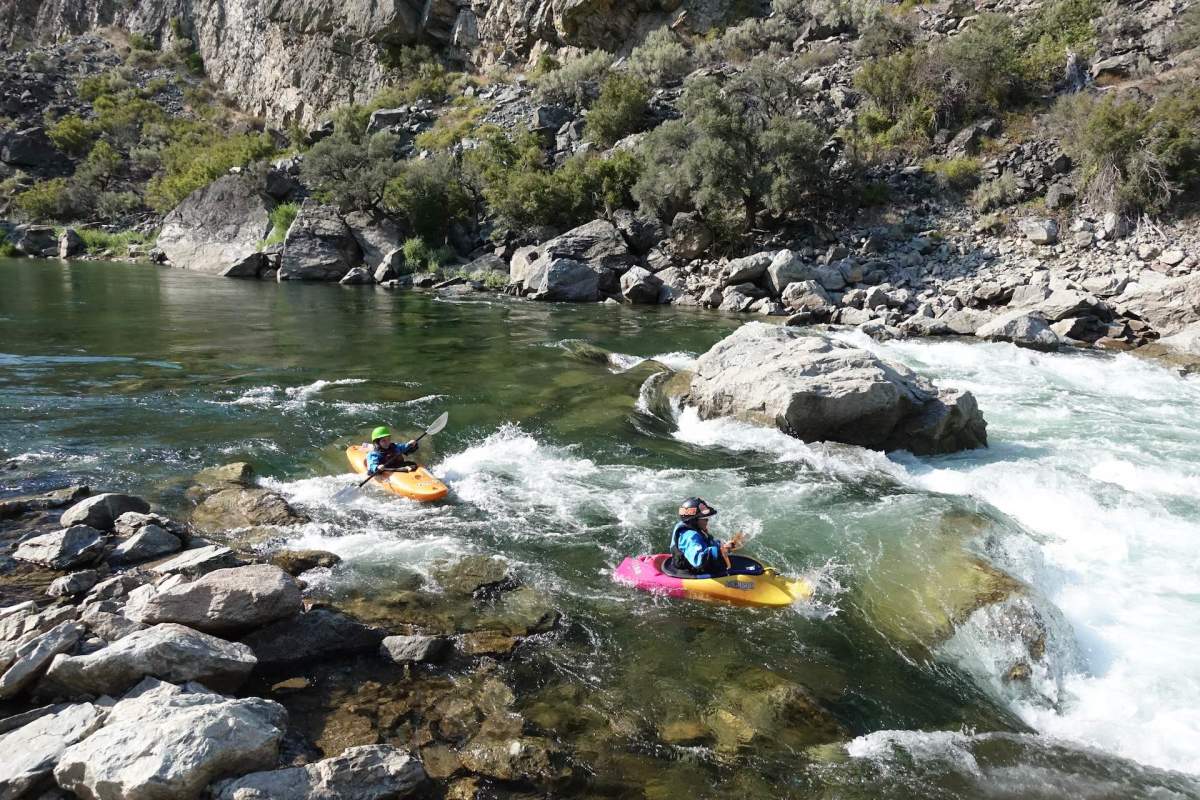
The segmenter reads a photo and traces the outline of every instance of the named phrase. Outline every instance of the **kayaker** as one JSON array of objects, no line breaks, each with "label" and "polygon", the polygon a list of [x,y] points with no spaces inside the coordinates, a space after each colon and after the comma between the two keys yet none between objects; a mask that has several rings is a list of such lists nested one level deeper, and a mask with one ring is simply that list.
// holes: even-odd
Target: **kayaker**
[{"label": "kayaker", "polygon": [[745,535],[737,532],[729,542],[722,542],[708,534],[708,520],[719,512],[701,498],[693,497],[685,500],[678,510],[679,520],[672,531],[670,549],[672,565],[678,569],[695,574],[720,574],[731,568],[729,553],[741,548]]},{"label": "kayaker", "polygon": [[366,458],[367,473],[372,476],[384,469],[393,469],[417,466],[412,462],[407,461],[404,457],[414,452],[419,448],[419,444],[415,439],[403,444],[392,443],[390,430],[385,426],[379,426],[372,431],[371,438],[372,446]]}]

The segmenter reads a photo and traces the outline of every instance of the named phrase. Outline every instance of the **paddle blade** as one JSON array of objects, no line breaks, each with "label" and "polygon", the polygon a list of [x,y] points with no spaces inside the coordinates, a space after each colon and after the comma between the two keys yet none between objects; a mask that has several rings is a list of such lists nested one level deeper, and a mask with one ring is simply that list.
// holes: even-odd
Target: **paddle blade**
[{"label": "paddle blade", "polygon": [[448,412],[443,412],[435,421],[426,428],[425,433],[428,435],[436,434],[442,431],[445,427],[448,421]]},{"label": "paddle blade", "polygon": [[348,502],[356,496],[359,487],[357,485],[351,485],[337,492],[331,499],[334,504],[343,504]]}]

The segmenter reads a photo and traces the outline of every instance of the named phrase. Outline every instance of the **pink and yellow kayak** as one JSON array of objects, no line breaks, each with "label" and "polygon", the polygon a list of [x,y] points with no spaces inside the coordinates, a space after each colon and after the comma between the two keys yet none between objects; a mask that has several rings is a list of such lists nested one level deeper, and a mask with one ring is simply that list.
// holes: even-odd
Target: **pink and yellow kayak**
[{"label": "pink and yellow kayak", "polygon": [[[415,500],[425,502],[440,500],[448,494],[448,487],[421,465],[414,470],[405,472],[388,472],[377,476],[371,483],[395,494]],[[354,445],[347,448],[346,455],[353,470],[360,475],[366,475],[366,458],[370,447],[366,445]]]},{"label": "pink and yellow kayak", "polygon": [[784,607],[811,598],[814,588],[804,579],[790,579],[778,574],[774,569],[742,556],[732,556],[735,569],[734,574],[719,576],[678,577],[663,570],[670,557],[667,553],[626,558],[614,571],[613,577],[616,582],[642,590],[673,597],[746,606],[771,607]]}]

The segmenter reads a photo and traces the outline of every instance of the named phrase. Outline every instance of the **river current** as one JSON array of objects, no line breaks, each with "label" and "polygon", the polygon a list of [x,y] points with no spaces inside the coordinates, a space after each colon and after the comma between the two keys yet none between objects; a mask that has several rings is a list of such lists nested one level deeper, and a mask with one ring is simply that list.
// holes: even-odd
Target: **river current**
[{"label": "river current", "polygon": [[[631,720],[627,734],[601,736],[582,722],[558,733],[598,777],[621,775],[616,795],[840,797],[1200,797],[1200,380],[1129,354],[1036,353],[1001,344],[922,340],[876,343],[857,333],[837,334],[948,385],[974,391],[989,424],[990,449],[931,459],[806,443],[730,420],[704,421],[655,394],[668,370],[679,370],[745,320],[681,310],[542,305],[483,295],[439,296],[351,287],[264,284],[216,279],[142,265],[0,261],[0,464],[0,494],[28,492],[76,481],[137,492],[183,517],[188,476],[206,466],[244,459],[314,521],[262,547],[303,546],[336,551],[344,564],[312,577],[313,590],[337,598],[384,596],[448,555],[496,553],[565,615],[563,624],[513,665],[533,709],[563,695],[596,717]],[[678,500],[695,493],[721,509],[714,531],[749,533],[748,552],[815,583],[815,601],[781,613],[663,600],[612,584],[610,570],[626,555],[663,550]],[[340,451],[379,423],[413,433],[444,410],[451,424],[420,452],[453,489],[448,503],[426,507],[365,491],[346,504],[332,498],[351,482]],[[663,725],[712,715],[732,690],[748,693],[784,682],[801,686],[834,716],[841,733],[817,744],[764,726],[758,735],[694,746],[670,744]],[[1000,604],[962,602],[989,565],[1018,579],[1021,588]]]}]

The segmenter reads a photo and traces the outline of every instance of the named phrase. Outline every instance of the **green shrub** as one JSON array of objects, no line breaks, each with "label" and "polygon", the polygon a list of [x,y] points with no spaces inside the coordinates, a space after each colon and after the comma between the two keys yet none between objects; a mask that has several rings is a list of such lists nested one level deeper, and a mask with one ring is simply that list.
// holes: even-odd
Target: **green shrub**
[{"label": "green shrub", "polygon": [[74,217],[76,211],[70,183],[65,178],[56,178],[37,183],[16,195],[15,204],[27,218],[39,222],[58,220],[68,220]]},{"label": "green shrub", "polygon": [[148,125],[165,123],[167,119],[166,115],[160,107],[152,102],[125,93],[120,95],[103,94],[94,101],[93,108],[97,116],[95,128],[120,147],[127,148],[134,146],[141,140],[143,129]]},{"label": "green shrub", "polygon": [[426,241],[443,242],[447,240],[451,224],[470,219],[477,210],[457,160],[445,154],[439,154],[431,158],[401,162],[399,174],[387,185],[383,205],[387,210],[403,219],[409,229]]},{"label": "green shrub", "polygon": [[1192,5],[1179,16],[1177,20],[1169,41],[1172,52],[1177,53],[1200,47],[1200,5]]},{"label": "green shrub", "polygon": [[149,181],[146,194],[149,205],[160,212],[169,211],[195,190],[206,186],[235,167],[243,167],[252,162],[269,158],[277,153],[273,141],[268,134],[245,134],[227,137],[214,130],[193,130],[164,148],[161,155],[163,171]]},{"label": "green shrub", "polygon": [[1002,111],[1021,99],[1024,91],[1021,81],[1020,53],[1012,24],[1008,17],[998,14],[983,14],[962,33],[944,43],[937,52],[949,76],[944,92],[957,92],[959,97],[942,101],[946,122],[955,123],[974,118],[982,114]]},{"label": "green shrub", "polygon": [[127,191],[103,191],[97,195],[95,203],[95,213],[100,219],[115,220],[140,212],[145,208],[140,196],[133,192]]},{"label": "green shrub", "polygon": [[81,79],[78,84],[78,91],[80,98],[88,102],[93,102],[103,95],[116,95],[131,88],[131,83],[114,70],[106,73]]},{"label": "green shrub", "polygon": [[577,58],[564,62],[559,69],[540,75],[535,84],[538,99],[546,103],[583,108],[589,104],[591,97],[591,86],[598,84],[607,73],[612,64],[613,58],[611,54],[601,50],[593,50]]},{"label": "green shrub", "polygon": [[147,235],[134,231],[111,232],[97,229],[81,228],[76,231],[83,243],[85,252],[92,255],[98,255],[110,250],[114,254],[125,255],[131,245],[145,245],[150,241]]},{"label": "green shrub", "polygon": [[984,213],[1003,208],[1021,201],[1024,197],[1024,193],[1018,183],[1016,176],[1010,172],[1005,172],[998,177],[979,186],[971,195],[971,202],[977,211]]},{"label": "green shrub", "polygon": [[906,49],[912,45],[915,37],[916,27],[909,18],[889,15],[880,15],[863,33],[855,47],[856,54],[865,59],[884,58]]},{"label": "green shrub", "polygon": [[271,230],[267,237],[262,243],[264,247],[282,243],[299,212],[299,205],[295,203],[283,203],[275,207],[270,213]]},{"label": "green shrub", "polygon": [[194,76],[204,76],[205,72],[205,65],[202,57],[199,52],[193,51],[187,55],[185,62],[188,69]]},{"label": "green shrub", "polygon": [[650,33],[641,45],[635,48],[629,58],[629,67],[632,73],[651,86],[659,86],[679,80],[692,70],[692,61],[686,49],[669,28],[664,26]]},{"label": "green shrub", "polygon": [[416,74],[420,67],[435,60],[435,54],[429,46],[423,44],[411,45],[393,45],[383,44],[380,48],[380,63],[403,76],[408,76]]},{"label": "green shrub", "polygon": [[158,48],[154,40],[140,33],[134,33],[129,36],[129,44],[132,50],[149,52],[156,51]]},{"label": "green shrub", "polygon": [[59,120],[47,130],[47,134],[50,139],[61,151],[74,156],[83,156],[90,150],[96,134],[92,126],[77,115],[68,115]]},{"label": "green shrub", "polygon": [[433,128],[417,135],[414,140],[415,147],[421,150],[448,150],[470,136],[487,109],[477,103],[461,106],[452,109],[438,118]]},{"label": "green shrub", "polygon": [[86,159],[77,169],[74,177],[76,182],[102,190],[106,189],[121,169],[124,161],[120,154],[107,141],[101,140],[94,146]]},{"label": "green shrub", "polygon": [[345,211],[356,210],[372,210],[380,207],[389,183],[400,174],[403,167],[394,159],[398,139],[389,132],[378,132],[364,142],[360,142],[351,134],[339,128],[337,133],[313,146],[306,155],[302,169],[305,182],[314,187],[320,199],[336,204]]},{"label": "green shrub", "polygon": [[600,95],[588,113],[586,127],[587,138],[605,148],[610,147],[622,138],[640,129],[647,111],[650,97],[650,89],[642,79],[625,73],[615,73],[605,80],[601,88]]},{"label": "green shrub", "polygon": [[423,99],[433,102],[440,102],[445,99],[449,91],[451,80],[444,67],[436,63],[426,63],[419,66],[416,74],[404,87],[403,97],[407,103],[411,103]]},{"label": "green shrub", "polygon": [[1093,21],[1101,16],[1100,0],[1058,0],[1041,7],[1022,35],[1020,43],[1022,49],[1021,70],[1023,78],[1039,91],[1048,91],[1063,80],[1068,53],[1073,52],[1083,57],[1090,57],[1095,49],[1095,29]]},{"label": "green shrub", "polygon": [[542,53],[539,57],[535,65],[528,75],[529,79],[537,82],[542,76],[555,71],[561,68],[561,63],[548,53]]},{"label": "green shrub", "polygon": [[419,237],[413,237],[408,239],[403,243],[402,248],[406,266],[412,270],[436,271],[444,264],[453,259],[454,255],[452,250],[446,247],[433,248]]},{"label": "green shrub", "polygon": [[6,231],[0,230],[0,258],[14,258],[20,255],[14,244],[9,241]]},{"label": "green shrub", "polygon": [[1176,196],[1196,194],[1200,187],[1200,86],[1190,85],[1173,87],[1152,102],[1135,96],[1120,97],[1110,94],[1099,95],[1084,94],[1062,99],[1056,109],[1056,115],[1064,130],[1060,140],[1081,169],[1084,189],[1092,202],[1109,210],[1132,214],[1141,211],[1160,213],[1167,211]]},{"label": "green shrub", "polygon": [[966,156],[960,156],[947,159],[929,159],[924,162],[923,167],[925,171],[935,176],[940,186],[957,191],[963,191],[974,188],[979,182],[982,163],[977,158]]}]

